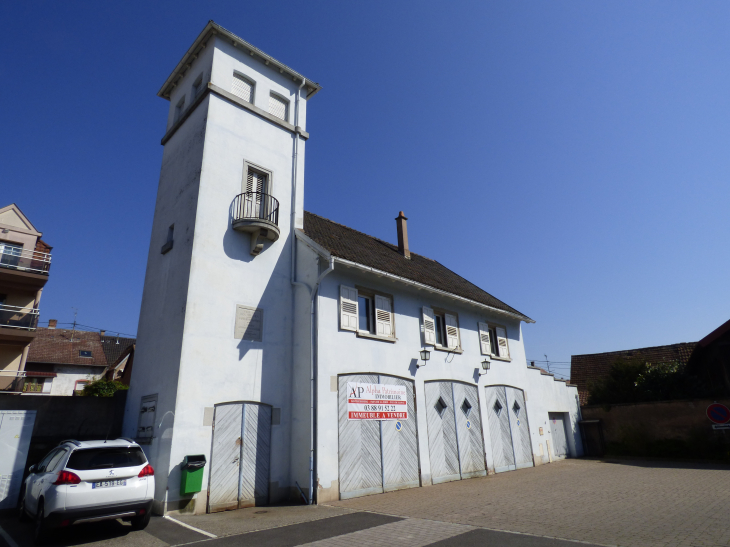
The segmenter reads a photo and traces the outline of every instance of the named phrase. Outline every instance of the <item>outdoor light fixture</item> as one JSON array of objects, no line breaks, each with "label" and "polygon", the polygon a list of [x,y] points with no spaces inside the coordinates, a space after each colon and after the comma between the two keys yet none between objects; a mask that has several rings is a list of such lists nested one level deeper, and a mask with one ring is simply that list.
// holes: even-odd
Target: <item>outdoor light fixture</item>
[{"label": "outdoor light fixture", "polygon": [[482,374],[480,371],[479,375],[485,375],[490,368],[490,362],[488,359],[484,359],[486,360],[482,361],[481,366],[484,372]]},{"label": "outdoor light fixture", "polygon": [[428,360],[430,360],[430,351],[426,349],[424,349],[420,351],[420,356],[424,363],[423,365],[417,365],[418,367],[425,366],[426,366]]}]

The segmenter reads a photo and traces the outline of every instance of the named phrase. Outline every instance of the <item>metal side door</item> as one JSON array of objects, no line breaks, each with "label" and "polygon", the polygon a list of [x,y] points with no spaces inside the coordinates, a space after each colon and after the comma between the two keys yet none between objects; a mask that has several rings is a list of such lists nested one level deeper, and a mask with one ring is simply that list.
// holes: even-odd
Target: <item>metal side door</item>
[{"label": "metal side door", "polygon": [[452,382],[425,382],[426,411],[431,469],[431,478],[433,484],[457,480],[461,478],[459,464],[457,440],[453,406]]},{"label": "metal side door", "polygon": [[553,455],[558,458],[565,458],[568,454],[568,447],[565,426],[564,413],[555,413],[549,412],[548,415],[550,421],[553,449]]},{"label": "metal side door", "polygon": [[238,508],[240,463],[242,438],[242,404],[227,404],[215,406],[209,485],[208,513]]},{"label": "metal side door", "polygon": [[271,433],[271,407],[266,405],[250,404],[243,404],[241,461],[239,497],[239,508],[268,504],[269,496],[270,457]]},{"label": "metal side door", "polygon": [[452,382],[456,429],[458,442],[461,479],[486,475],[484,449],[477,387],[456,382]]},{"label": "metal side door", "polygon": [[485,389],[489,431],[495,470],[496,473],[515,470],[515,458],[509,419],[507,399],[504,386],[487,386]]},{"label": "metal side door", "polygon": [[340,498],[346,499],[371,494],[383,492],[382,475],[382,465],[380,439],[380,422],[375,420],[349,420],[347,410],[347,382],[378,384],[378,375],[349,375],[339,377],[338,391],[339,413],[339,476]]},{"label": "metal side door", "polygon": [[419,473],[418,444],[414,394],[414,382],[381,375],[379,379],[381,384],[406,386],[407,406],[408,419],[381,421],[383,485],[384,491],[391,491],[400,489],[416,487],[420,486]]},{"label": "metal side door", "polygon": [[516,469],[534,466],[531,444],[530,434],[526,408],[523,391],[515,388],[507,387],[505,389],[507,397],[508,411],[514,451]]}]

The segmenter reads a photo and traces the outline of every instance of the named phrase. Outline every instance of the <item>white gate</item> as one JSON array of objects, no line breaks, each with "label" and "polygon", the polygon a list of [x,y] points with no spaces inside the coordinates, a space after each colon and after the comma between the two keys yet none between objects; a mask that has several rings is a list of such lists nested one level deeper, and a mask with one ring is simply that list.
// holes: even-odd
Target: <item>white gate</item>
[{"label": "white gate", "polygon": [[269,496],[270,443],[271,431],[271,407],[264,404],[248,403],[226,403],[215,406],[209,487],[208,512],[213,512],[267,504]]},{"label": "white gate", "polygon": [[548,415],[550,422],[551,432],[553,444],[553,453],[556,458],[564,458],[569,454],[564,417],[564,413],[557,413],[549,412]]},{"label": "white gate", "polygon": [[[382,375],[341,375],[338,382],[339,394],[339,483],[341,500],[375,493],[419,486],[420,482],[414,391],[413,381]],[[408,418],[403,420],[349,420],[347,409],[347,383],[362,383],[400,385],[406,387],[408,414]]]},{"label": "white gate", "polygon": [[533,461],[529,427],[526,407],[523,390],[506,386],[486,386],[487,411],[494,464],[496,473],[534,466]]},{"label": "white gate", "polygon": [[17,504],[36,415],[36,411],[0,411],[0,509],[14,509]]},{"label": "white gate", "polygon": [[436,484],[460,479],[486,475],[482,430],[477,387],[457,382],[441,381],[425,382],[426,407],[432,482]]}]

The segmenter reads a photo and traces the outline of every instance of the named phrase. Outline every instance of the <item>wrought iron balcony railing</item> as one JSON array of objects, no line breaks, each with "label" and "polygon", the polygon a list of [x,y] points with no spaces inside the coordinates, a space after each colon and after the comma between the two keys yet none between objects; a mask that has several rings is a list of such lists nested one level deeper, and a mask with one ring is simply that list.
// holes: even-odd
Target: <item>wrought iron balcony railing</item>
[{"label": "wrought iron balcony railing", "polygon": [[0,327],[7,327],[28,330],[35,330],[38,322],[39,310],[34,308],[28,308],[5,305],[0,305]]},{"label": "wrought iron balcony railing", "polygon": [[246,192],[236,196],[233,203],[232,212],[232,220],[233,224],[243,221],[255,221],[262,220],[272,224],[278,227],[279,205],[278,200],[271,195],[259,192]]},{"label": "wrought iron balcony railing", "polygon": [[35,251],[25,251],[15,246],[6,245],[0,247],[0,268],[5,268],[45,275],[48,275],[51,261],[51,254]]}]

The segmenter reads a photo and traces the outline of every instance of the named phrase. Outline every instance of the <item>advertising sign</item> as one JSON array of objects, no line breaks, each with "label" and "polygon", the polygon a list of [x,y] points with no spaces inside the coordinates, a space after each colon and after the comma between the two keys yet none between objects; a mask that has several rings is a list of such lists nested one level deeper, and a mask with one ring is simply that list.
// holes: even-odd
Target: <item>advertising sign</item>
[{"label": "advertising sign", "polygon": [[404,420],[408,419],[407,411],[406,386],[379,384],[355,383],[347,382],[347,408],[349,420]]}]

